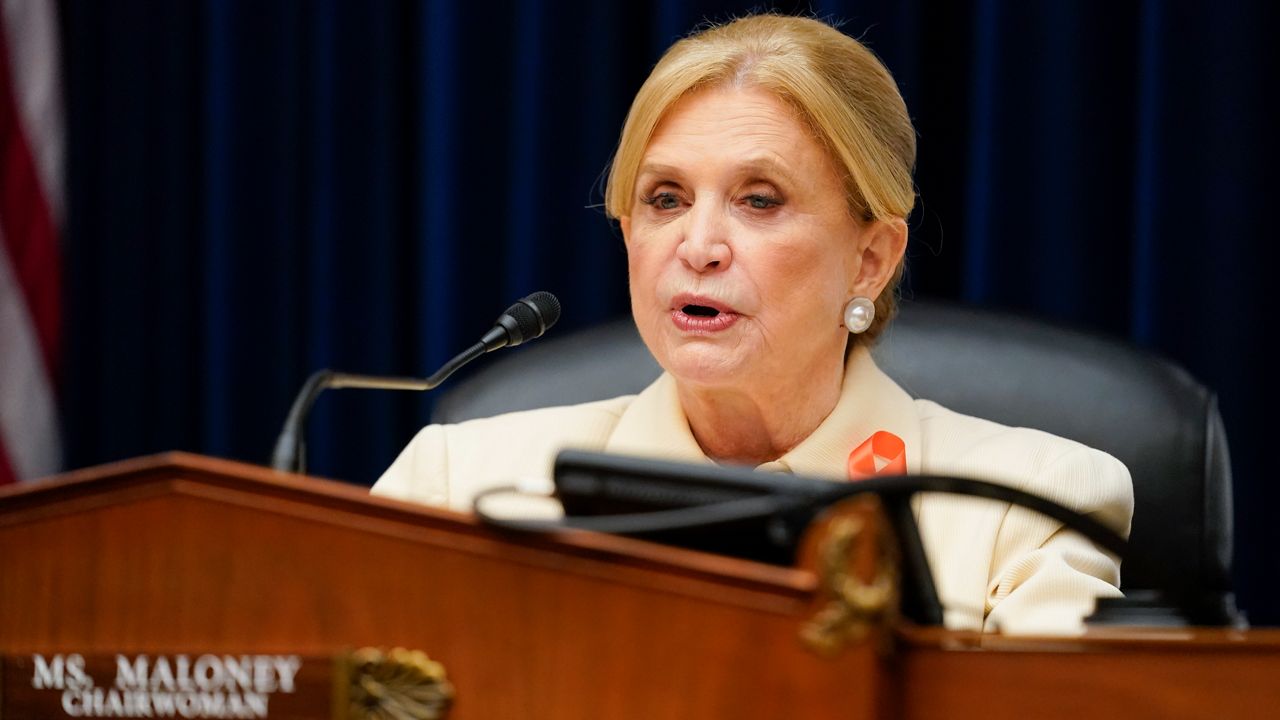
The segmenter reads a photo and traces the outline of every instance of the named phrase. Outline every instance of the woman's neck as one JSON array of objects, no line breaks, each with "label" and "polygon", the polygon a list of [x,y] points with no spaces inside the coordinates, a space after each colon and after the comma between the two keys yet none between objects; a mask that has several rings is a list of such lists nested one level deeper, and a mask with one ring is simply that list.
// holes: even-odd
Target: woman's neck
[{"label": "woman's neck", "polygon": [[837,363],[823,368],[808,368],[802,373],[792,373],[786,378],[759,378],[748,386],[733,389],[688,387],[677,381],[679,399],[694,437],[705,454],[713,460],[754,466],[778,459],[812,434],[833,410],[840,397],[843,377],[843,363]]}]

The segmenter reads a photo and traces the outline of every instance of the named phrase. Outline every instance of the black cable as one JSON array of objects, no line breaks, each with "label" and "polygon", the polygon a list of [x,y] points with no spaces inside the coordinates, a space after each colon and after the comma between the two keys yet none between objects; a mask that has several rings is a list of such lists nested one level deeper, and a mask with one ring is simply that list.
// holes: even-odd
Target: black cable
[{"label": "black cable", "polygon": [[503,529],[531,532],[549,532],[567,530],[584,530],[617,534],[641,534],[693,528],[711,524],[766,517],[802,508],[817,509],[856,495],[912,496],[920,492],[934,492],[998,500],[1029,509],[1056,520],[1122,559],[1127,552],[1128,542],[1098,520],[1055,502],[1015,488],[979,480],[945,476],[920,475],[871,478],[850,483],[828,483],[833,487],[823,495],[767,494],[669,510],[584,517],[577,516],[556,520],[527,520],[499,518],[484,511],[480,505],[483,500],[500,493],[520,493],[515,487],[492,488],[477,495],[472,509],[481,521]]},{"label": "black cable", "polygon": [[477,493],[473,502],[473,512],[484,523],[504,529],[526,532],[553,532],[567,530],[581,530],[612,534],[640,534],[692,528],[742,520],[766,517],[812,505],[812,499],[792,496],[768,495],[741,498],[716,503],[649,512],[546,520],[500,518],[486,512],[482,507],[483,501],[497,495],[508,494],[542,498],[546,496],[522,492],[516,486],[499,486]]}]

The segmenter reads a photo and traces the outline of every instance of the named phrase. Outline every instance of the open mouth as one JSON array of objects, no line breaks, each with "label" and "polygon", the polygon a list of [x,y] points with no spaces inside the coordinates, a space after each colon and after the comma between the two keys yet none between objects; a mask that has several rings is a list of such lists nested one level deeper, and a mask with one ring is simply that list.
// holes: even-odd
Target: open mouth
[{"label": "open mouth", "polygon": [[[693,296],[675,297],[670,317],[676,328],[682,332],[697,335],[711,335],[727,329],[735,324],[741,317],[731,306],[721,304],[717,301],[707,298]],[[715,301],[715,305],[705,303]]]},{"label": "open mouth", "polygon": [[720,314],[720,310],[708,306],[692,304],[687,304],[682,307],[682,311],[688,315],[698,317],[715,317]]}]

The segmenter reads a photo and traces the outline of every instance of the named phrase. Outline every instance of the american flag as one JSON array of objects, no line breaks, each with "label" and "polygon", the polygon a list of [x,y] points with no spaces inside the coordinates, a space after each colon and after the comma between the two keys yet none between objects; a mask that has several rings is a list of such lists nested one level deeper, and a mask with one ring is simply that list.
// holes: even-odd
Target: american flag
[{"label": "american flag", "polygon": [[0,484],[40,477],[58,471],[61,461],[55,381],[59,359],[61,269],[58,237],[62,221],[63,122],[55,0],[0,0]]}]

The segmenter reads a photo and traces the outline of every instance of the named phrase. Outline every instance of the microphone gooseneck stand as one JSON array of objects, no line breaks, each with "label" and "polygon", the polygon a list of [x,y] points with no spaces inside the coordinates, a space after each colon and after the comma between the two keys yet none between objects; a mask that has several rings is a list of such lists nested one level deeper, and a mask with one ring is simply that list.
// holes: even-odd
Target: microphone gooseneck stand
[{"label": "microphone gooseneck stand", "polygon": [[306,381],[293,402],[272,453],[271,467],[277,470],[300,473],[306,473],[306,456],[304,432],[306,419],[318,397],[324,390],[352,388],[409,391],[426,391],[437,387],[462,366],[489,352],[506,347],[512,347],[540,337],[558,321],[561,311],[560,302],[549,292],[536,292],[512,304],[495,322],[493,327],[478,342],[452,358],[433,374],[425,379],[409,377],[377,376],[340,372],[328,369],[316,371]]},{"label": "microphone gooseneck stand", "polygon": [[425,379],[406,377],[374,376],[348,373],[325,369],[314,372],[304,384],[291,407],[280,435],[273,450],[271,465],[274,469],[305,474],[305,442],[302,430],[305,420],[319,395],[326,389],[347,389],[352,388],[409,391],[424,391],[433,389],[441,384],[458,369],[486,353],[484,344],[479,342],[453,358],[432,375]]},{"label": "microphone gooseneck stand", "polygon": [[[486,499],[497,494],[524,492],[516,488],[493,488],[476,496],[473,509],[482,521],[510,531],[551,532],[576,529],[640,536],[663,542],[687,543],[676,537],[691,530],[737,522],[733,532],[760,533],[767,529],[770,544],[787,543],[791,551],[807,523],[824,507],[856,494],[870,493],[880,496],[902,552],[902,614],[921,624],[938,624],[942,613],[911,507],[911,497],[920,492],[942,493],[991,499],[1019,506],[1056,520],[1122,560],[1129,550],[1128,542],[1100,519],[1015,488],[974,479],[944,476],[875,477],[852,483],[835,483],[814,478],[764,473],[744,468],[707,466],[566,450],[555,461],[556,492],[566,504],[591,513],[551,521],[496,515],[486,510]],[[1248,623],[1235,607],[1232,595],[1209,588],[1182,588],[1167,586],[1147,591],[1126,591],[1125,598],[1101,598],[1094,614],[1086,621],[1091,625],[1114,624],[1245,627]],[[774,533],[778,522],[787,526],[783,534]],[[768,547],[770,557],[778,556],[779,547]],[[760,520],[759,528],[740,524]],[[593,507],[607,508],[602,515],[589,509]]]}]

